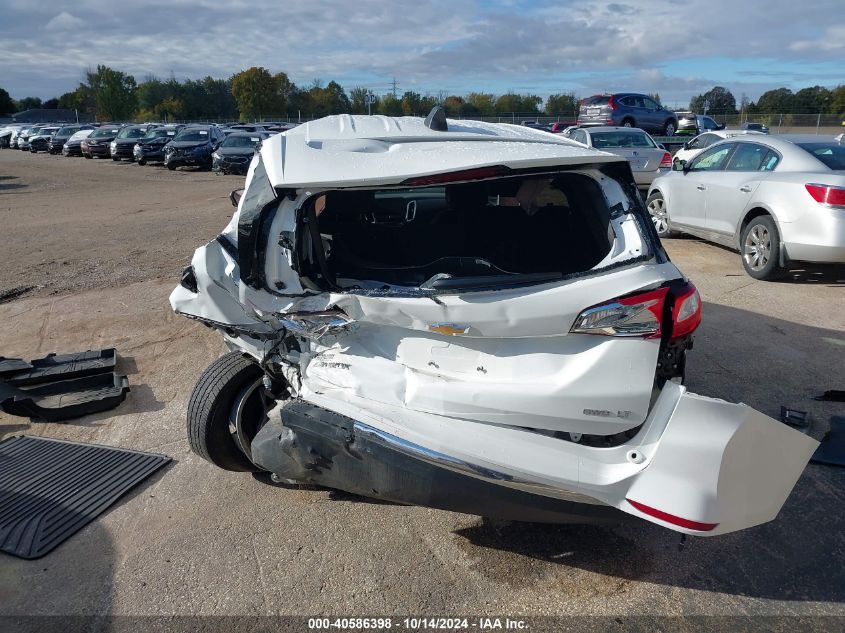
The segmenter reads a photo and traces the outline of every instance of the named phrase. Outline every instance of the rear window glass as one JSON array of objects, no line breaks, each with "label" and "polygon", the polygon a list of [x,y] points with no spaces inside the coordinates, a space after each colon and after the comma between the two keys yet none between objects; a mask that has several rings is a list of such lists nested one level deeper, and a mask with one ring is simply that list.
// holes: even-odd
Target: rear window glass
[{"label": "rear window glass", "polygon": [[118,128],[100,128],[90,135],[93,138],[112,137],[117,135],[121,129]]},{"label": "rear window glass", "polygon": [[174,139],[176,141],[209,141],[209,134],[208,130],[187,129],[180,132]]},{"label": "rear window glass", "polygon": [[143,128],[125,128],[119,133],[117,138],[124,139],[129,139],[140,138],[144,136],[146,132]]},{"label": "rear window glass", "polygon": [[656,146],[649,136],[643,133],[627,132],[600,132],[591,134],[592,142],[593,147],[598,149],[627,148],[654,148]]},{"label": "rear window glass", "polygon": [[823,163],[831,170],[845,170],[845,147],[837,143],[829,142],[827,143],[799,143],[797,145],[812,155]]},{"label": "rear window glass", "polygon": [[586,98],[582,101],[582,106],[600,106],[607,105],[610,99],[609,96],[598,95]]}]

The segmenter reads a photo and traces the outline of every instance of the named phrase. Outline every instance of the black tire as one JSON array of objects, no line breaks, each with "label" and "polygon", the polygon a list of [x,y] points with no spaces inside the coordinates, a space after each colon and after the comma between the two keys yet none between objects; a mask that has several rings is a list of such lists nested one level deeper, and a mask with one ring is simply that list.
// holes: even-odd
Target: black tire
[{"label": "black tire", "polygon": [[676,121],[670,119],[666,121],[663,127],[663,136],[669,137],[673,136],[677,130],[677,125]]},{"label": "black tire", "polygon": [[782,276],[784,272],[779,263],[780,255],[780,237],[775,221],[771,216],[762,215],[751,219],[742,230],[739,244],[742,263],[746,273],[754,279],[763,280],[773,280]]},{"label": "black tire", "polygon": [[142,159],[139,159],[137,162],[138,165],[141,166],[145,165],[146,163],[146,161]]},{"label": "black tire", "polygon": [[190,447],[193,452],[224,470],[245,472],[262,470],[253,465],[241,450],[229,430],[229,415],[236,398],[246,386],[254,382],[262,376],[263,370],[255,362],[238,352],[230,352],[214,361],[202,374],[192,392],[187,408],[187,433]]},{"label": "black tire", "polygon": [[666,207],[661,191],[655,191],[646,199],[646,206],[656,230],[661,239],[673,236],[674,232],[670,229],[669,224],[668,210]]},{"label": "black tire", "polygon": [[94,157],[90,155],[84,155],[84,158],[88,159],[92,159]]},{"label": "black tire", "polygon": [[176,169],[175,165],[169,164],[168,163],[167,167],[169,170],[174,171]]},{"label": "black tire", "polygon": [[635,127],[634,123],[634,119],[626,118],[621,122],[621,126],[624,127]]}]

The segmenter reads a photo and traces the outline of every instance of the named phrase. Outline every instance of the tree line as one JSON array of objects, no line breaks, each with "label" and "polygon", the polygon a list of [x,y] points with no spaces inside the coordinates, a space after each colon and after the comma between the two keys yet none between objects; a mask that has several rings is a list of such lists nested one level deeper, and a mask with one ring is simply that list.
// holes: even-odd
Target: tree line
[{"label": "tree line", "polygon": [[[369,112],[366,97],[371,91],[367,86],[356,86],[346,90],[334,80],[325,84],[317,78],[306,86],[298,86],[283,72],[273,73],[264,67],[252,67],[225,79],[210,77],[180,81],[173,76],[164,80],[150,75],[138,84],[133,76],[103,65],[85,72],[85,79],[75,90],[45,101],[32,97],[15,101],[0,87],[0,116],[32,108],[61,108],[74,109],[104,121],[143,120],[251,120],[263,118],[316,118],[332,114]],[[573,93],[551,94],[545,100],[533,94],[471,92],[464,95],[439,93],[435,95],[406,91],[401,94],[390,92],[375,97],[372,113],[388,115],[426,115],[434,105],[442,105],[450,117],[500,116],[575,116],[580,99]],[[719,85],[691,100],[689,107],[695,113],[704,113],[706,102],[708,114],[725,115],[768,113],[808,113],[845,114],[845,86],[840,85],[832,90],[819,86],[805,88],[793,93],[789,88],[780,88],[767,91],[754,103],[742,95],[739,104],[733,94]]]}]

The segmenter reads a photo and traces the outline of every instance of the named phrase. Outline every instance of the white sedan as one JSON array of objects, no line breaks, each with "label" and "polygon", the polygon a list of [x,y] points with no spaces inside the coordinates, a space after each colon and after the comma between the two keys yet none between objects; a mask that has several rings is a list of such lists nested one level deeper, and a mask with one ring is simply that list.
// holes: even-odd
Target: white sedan
[{"label": "white sedan", "polygon": [[703,133],[683,144],[683,147],[674,154],[673,161],[688,161],[695,157],[710,146],[725,139],[750,134],[763,134],[760,132],[745,130],[716,130]]},{"label": "white sedan", "polygon": [[647,206],[659,235],[666,236],[675,231],[686,233],[739,250],[746,273],[757,279],[777,278],[791,262],[830,263],[845,263],[845,147],[841,136],[809,135],[792,136],[744,135],[727,139],[713,145],[688,162],[675,161],[672,172],[655,180],[649,191]]}]

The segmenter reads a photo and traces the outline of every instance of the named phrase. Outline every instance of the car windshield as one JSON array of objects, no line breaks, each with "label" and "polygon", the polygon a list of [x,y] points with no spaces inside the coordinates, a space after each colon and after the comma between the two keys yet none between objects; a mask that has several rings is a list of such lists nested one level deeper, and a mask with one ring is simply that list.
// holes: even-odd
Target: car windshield
[{"label": "car windshield", "polygon": [[180,132],[174,139],[174,141],[208,141],[210,137],[208,130],[187,129]]},{"label": "car windshield", "polygon": [[177,133],[177,131],[173,129],[155,128],[150,130],[145,134],[144,138],[150,139],[170,136],[175,137]]},{"label": "car windshield", "polygon": [[74,141],[89,137],[93,132],[93,130],[80,130],[72,135],[68,141]]},{"label": "car windshield", "polygon": [[591,133],[592,143],[593,147],[599,149],[628,148],[633,147],[648,148],[652,148],[656,147],[654,143],[646,133],[627,132],[597,132]]},{"label": "car windshield", "polygon": [[40,135],[51,135],[55,133],[60,128],[43,128],[37,133]]},{"label": "car windshield", "polygon": [[131,127],[129,128],[125,128],[118,134],[117,138],[122,139],[129,139],[140,138],[145,135],[145,130],[142,128],[137,128]]},{"label": "car windshield", "polygon": [[250,147],[254,148],[262,139],[258,136],[242,136],[238,135],[236,136],[230,136],[223,142],[222,146],[227,148],[238,147]]},{"label": "car windshield", "polygon": [[100,128],[91,134],[91,138],[96,138],[111,137],[115,136],[120,132],[120,128]]},{"label": "car windshield", "polygon": [[64,127],[59,129],[56,136],[69,136],[73,134],[79,130],[75,127]]},{"label": "car windshield", "polygon": [[823,163],[831,170],[845,170],[845,146],[839,144],[835,142],[811,142],[807,143],[798,143],[797,145],[812,155]]}]

